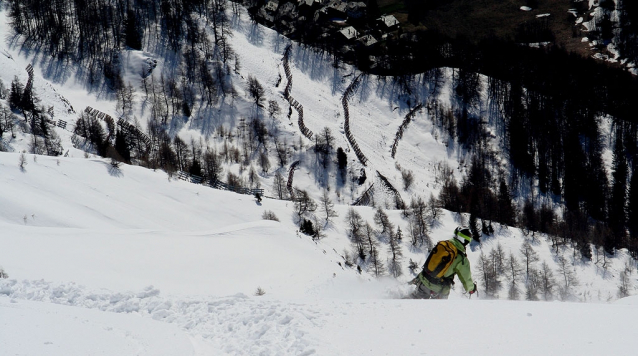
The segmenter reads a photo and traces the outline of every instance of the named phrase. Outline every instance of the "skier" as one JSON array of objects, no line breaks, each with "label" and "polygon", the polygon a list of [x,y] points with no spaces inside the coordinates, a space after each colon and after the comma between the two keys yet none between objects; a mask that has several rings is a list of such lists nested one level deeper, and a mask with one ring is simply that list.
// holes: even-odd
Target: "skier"
[{"label": "skier", "polygon": [[418,299],[447,299],[454,281],[454,276],[457,275],[465,290],[471,294],[477,293],[477,287],[476,283],[472,281],[470,263],[466,255],[466,246],[474,239],[478,241],[472,234],[469,228],[464,226],[459,226],[454,231],[454,237],[446,241],[441,241],[433,248],[428,257],[421,273],[409,283],[415,285],[416,289],[411,297]]}]

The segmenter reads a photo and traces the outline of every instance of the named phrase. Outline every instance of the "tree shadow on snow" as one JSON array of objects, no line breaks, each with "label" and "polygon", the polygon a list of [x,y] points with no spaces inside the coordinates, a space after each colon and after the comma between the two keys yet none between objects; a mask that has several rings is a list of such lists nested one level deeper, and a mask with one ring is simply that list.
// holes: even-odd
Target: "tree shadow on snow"
[{"label": "tree shadow on snow", "polygon": [[109,162],[101,162],[106,168],[108,173],[110,176],[118,178],[123,177],[123,171],[122,173],[121,167],[117,166],[117,167],[112,164]]}]

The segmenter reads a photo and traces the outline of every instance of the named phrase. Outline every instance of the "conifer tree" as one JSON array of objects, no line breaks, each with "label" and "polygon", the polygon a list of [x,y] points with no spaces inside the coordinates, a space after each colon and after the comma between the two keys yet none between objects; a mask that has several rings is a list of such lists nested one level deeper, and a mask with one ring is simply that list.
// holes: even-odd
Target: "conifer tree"
[{"label": "conifer tree", "polygon": [[638,257],[638,164],[634,164],[633,166],[629,189],[628,195],[627,216],[629,235],[629,250],[634,258]]},{"label": "conifer tree", "polygon": [[379,206],[375,212],[374,219],[375,224],[381,228],[380,235],[386,236],[391,235],[394,229],[394,225],[390,222],[389,218],[381,206]]},{"label": "conifer tree", "polygon": [[621,130],[617,128],[613,153],[612,190],[609,205],[609,223],[612,234],[609,238],[604,241],[605,250],[609,253],[613,254],[618,247],[619,249],[625,238],[627,184],[628,170]]},{"label": "conifer tree", "polygon": [[505,225],[510,226],[515,226],[515,210],[513,205],[509,188],[506,183],[504,178],[501,178],[499,184],[498,201],[498,205],[497,218],[499,222]]}]

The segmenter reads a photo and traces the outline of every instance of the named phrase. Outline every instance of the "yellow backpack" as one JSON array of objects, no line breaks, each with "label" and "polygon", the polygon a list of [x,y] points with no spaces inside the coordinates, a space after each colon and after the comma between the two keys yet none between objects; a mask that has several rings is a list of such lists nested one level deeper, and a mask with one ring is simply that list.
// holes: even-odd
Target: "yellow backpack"
[{"label": "yellow backpack", "polygon": [[459,252],[455,245],[449,241],[440,241],[431,251],[424,265],[422,274],[427,277],[428,276],[438,279],[442,279],[458,254]]}]

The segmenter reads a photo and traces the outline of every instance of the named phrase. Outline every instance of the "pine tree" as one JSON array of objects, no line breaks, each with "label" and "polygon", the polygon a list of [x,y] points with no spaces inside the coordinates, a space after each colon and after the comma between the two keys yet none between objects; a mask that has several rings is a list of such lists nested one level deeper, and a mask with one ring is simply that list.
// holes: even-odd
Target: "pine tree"
[{"label": "pine tree", "polygon": [[365,261],[366,257],[366,253],[368,249],[366,247],[366,242],[363,229],[363,220],[361,216],[354,208],[350,208],[345,218],[346,223],[348,227],[348,235],[356,253],[361,260]]},{"label": "pine tree", "polygon": [[612,191],[609,203],[609,224],[612,231],[610,238],[604,241],[605,250],[609,253],[613,254],[617,248],[621,247],[626,235],[625,229],[626,221],[626,208],[627,186],[628,169],[625,155],[625,151],[623,142],[621,129],[617,129],[616,133],[615,142],[613,153]]},{"label": "pine tree", "polygon": [[627,214],[627,219],[630,238],[628,246],[629,250],[634,258],[638,257],[638,164],[634,164],[633,166],[628,195]]},{"label": "pine tree", "polygon": [[125,45],[131,48],[131,49],[140,50],[142,49],[142,32],[138,23],[136,15],[135,10],[128,8],[126,17],[124,23],[124,35]]},{"label": "pine tree", "polygon": [[375,224],[381,228],[380,235],[388,236],[392,233],[394,229],[394,225],[390,222],[389,218],[385,212],[382,207],[379,206],[375,212],[374,219]]},{"label": "pine tree", "polygon": [[499,183],[498,202],[498,207],[497,218],[499,222],[508,226],[514,226],[516,222],[515,219],[515,210],[513,205],[509,188],[506,183],[504,178],[501,178]]},{"label": "pine tree", "polygon": [[24,86],[19,80],[17,76],[15,76],[12,82],[8,101],[10,106],[12,110],[21,110],[23,109],[22,105],[23,99],[22,99],[24,91]]}]

